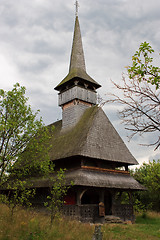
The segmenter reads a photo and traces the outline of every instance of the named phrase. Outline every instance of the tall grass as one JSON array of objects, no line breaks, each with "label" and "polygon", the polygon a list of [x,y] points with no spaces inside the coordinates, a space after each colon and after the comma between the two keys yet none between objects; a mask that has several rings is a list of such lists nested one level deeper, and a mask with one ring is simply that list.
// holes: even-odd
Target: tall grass
[{"label": "tall grass", "polygon": [[55,239],[62,240],[66,239],[67,240],[73,240],[77,239],[78,240],[82,239],[86,240],[90,239],[94,230],[94,227],[89,224],[81,224],[77,221],[68,221],[63,219],[63,218],[55,220],[52,226],[50,224],[50,220],[49,216],[35,211],[20,209],[22,208],[17,208],[12,220],[11,218],[9,210],[6,205],[0,205],[0,240],[46,240],[51,240]]},{"label": "tall grass", "polygon": [[[0,205],[0,240],[92,240],[95,225],[91,224],[84,224],[77,221],[70,221],[67,219],[60,218],[55,220],[52,226],[50,224],[50,220],[49,216],[43,213],[39,213],[33,210],[28,210],[20,208],[17,208],[12,219],[11,218],[9,210],[6,205]],[[103,240],[143,240],[141,239],[150,240],[156,240],[160,239],[160,214],[152,213],[148,213],[145,215],[137,216],[136,224],[131,225],[119,224],[104,224],[102,227],[103,236]]]}]

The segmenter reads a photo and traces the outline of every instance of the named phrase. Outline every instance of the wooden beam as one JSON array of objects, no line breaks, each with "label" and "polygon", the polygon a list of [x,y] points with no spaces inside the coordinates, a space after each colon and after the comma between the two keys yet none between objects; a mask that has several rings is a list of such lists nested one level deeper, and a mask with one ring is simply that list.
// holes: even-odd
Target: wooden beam
[{"label": "wooden beam", "polygon": [[112,169],[108,169],[96,167],[86,166],[81,166],[82,169],[91,170],[105,172],[115,173],[119,173],[123,174],[130,175],[129,171],[120,170]]}]

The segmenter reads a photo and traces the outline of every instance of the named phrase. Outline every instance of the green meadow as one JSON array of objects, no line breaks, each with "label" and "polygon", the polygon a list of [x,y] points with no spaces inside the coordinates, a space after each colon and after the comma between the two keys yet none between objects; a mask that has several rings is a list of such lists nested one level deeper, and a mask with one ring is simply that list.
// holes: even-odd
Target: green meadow
[{"label": "green meadow", "polygon": [[[75,221],[67,220],[69,219],[57,218],[53,223],[51,227],[50,220],[49,216],[43,213],[38,212],[34,210],[28,210],[20,208],[17,208],[12,219],[8,207],[5,205],[0,205],[0,240],[91,240],[94,232],[95,224],[86,224]],[[101,227],[103,234],[103,240],[148,240],[156,240],[160,239],[160,214],[152,212],[148,212],[148,213],[136,216],[136,220],[135,224],[105,224]]]}]

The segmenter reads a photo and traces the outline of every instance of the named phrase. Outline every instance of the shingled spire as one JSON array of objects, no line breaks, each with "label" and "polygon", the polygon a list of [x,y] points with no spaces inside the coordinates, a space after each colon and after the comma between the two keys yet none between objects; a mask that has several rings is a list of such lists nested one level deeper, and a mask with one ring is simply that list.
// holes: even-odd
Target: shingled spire
[{"label": "shingled spire", "polygon": [[76,18],[74,32],[73,42],[71,55],[70,64],[69,72],[70,72],[75,69],[78,69],[82,71],[86,72],[85,61],[83,49],[81,34],[79,22],[78,17],[77,15]]},{"label": "shingled spire", "polygon": [[82,79],[85,83],[90,85],[92,87],[90,88],[96,89],[102,86],[99,84],[87,74],[86,70],[84,53],[83,51],[83,47],[81,34],[80,27],[79,23],[78,16],[76,16],[75,21],[74,33],[73,40],[72,48],[71,53],[70,63],[69,72],[67,76],[55,87],[55,90],[61,91],[64,87],[72,82],[76,78]]}]

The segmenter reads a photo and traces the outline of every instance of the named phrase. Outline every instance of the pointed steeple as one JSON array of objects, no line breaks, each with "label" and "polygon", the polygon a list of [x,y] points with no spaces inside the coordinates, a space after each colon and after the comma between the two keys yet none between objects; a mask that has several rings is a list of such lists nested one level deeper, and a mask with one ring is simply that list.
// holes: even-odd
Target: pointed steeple
[{"label": "pointed steeple", "polygon": [[58,91],[66,85],[71,81],[76,78],[82,79],[87,84],[93,85],[94,90],[102,86],[99,84],[87,74],[86,70],[84,53],[83,51],[83,47],[80,28],[78,17],[77,15],[76,15],[74,31],[73,41],[71,54],[69,71],[68,75],[55,87],[55,90],[59,90]]},{"label": "pointed steeple", "polygon": [[83,49],[81,34],[80,27],[79,23],[78,16],[76,16],[75,26],[74,30],[74,34],[72,48],[70,63],[70,65],[69,72],[70,72],[75,69],[80,69],[82,71],[86,72],[85,61]]}]

